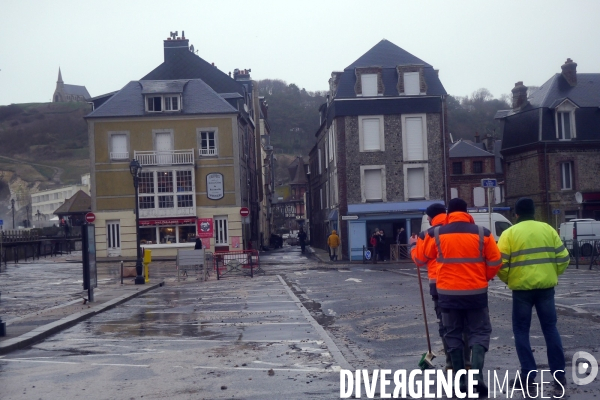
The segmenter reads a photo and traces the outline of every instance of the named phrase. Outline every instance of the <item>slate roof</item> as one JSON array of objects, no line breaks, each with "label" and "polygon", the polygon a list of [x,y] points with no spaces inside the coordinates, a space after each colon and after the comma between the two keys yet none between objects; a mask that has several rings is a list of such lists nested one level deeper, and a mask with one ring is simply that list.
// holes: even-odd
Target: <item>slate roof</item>
[{"label": "slate roof", "polygon": [[396,45],[384,39],[347,67],[340,76],[335,98],[356,98],[355,88],[356,80],[355,68],[376,66],[382,68],[382,80],[384,87],[383,97],[388,96],[398,97],[398,74],[396,68],[399,65],[423,65],[423,75],[427,85],[427,95],[439,96],[447,94],[436,72],[431,65],[409,53]]},{"label": "slate roof", "polygon": [[477,157],[491,157],[495,155],[487,151],[480,148],[474,144],[461,140],[459,140],[450,147],[449,152],[449,157],[452,158]]},{"label": "slate roof", "polygon": [[302,157],[298,156],[295,160],[290,163],[287,168],[291,178],[290,184],[304,184],[308,183],[304,169],[304,161]]},{"label": "slate roof", "polygon": [[85,86],[66,84],[64,84],[63,94],[67,94],[72,95],[82,96],[86,99],[90,99],[91,97]]},{"label": "slate roof", "polygon": [[195,79],[201,79],[217,93],[236,93],[244,94],[243,86],[232,78],[194,53],[190,52],[188,46],[188,40],[182,40],[178,41],[166,41],[164,51],[164,62],[146,75],[140,80],[172,80]]},{"label": "slate roof", "polygon": [[78,214],[83,214],[91,211],[91,197],[87,194],[81,190],[78,190],[72,197],[68,199],[57,209],[54,212],[55,215]]},{"label": "slate roof", "polygon": [[[153,117],[169,115],[219,114],[226,113],[237,113],[236,109],[204,82],[200,79],[192,79],[176,81],[132,81],[103,104],[86,116],[86,118],[103,117],[135,117],[144,116]],[[144,88],[156,90],[161,87],[172,92],[173,88],[180,87],[183,94],[182,103],[183,107],[182,111],[170,113],[166,112],[156,113],[145,113]],[[154,91],[150,93],[161,93]]]},{"label": "slate roof", "polygon": [[[531,92],[528,96],[529,105],[517,112],[538,108],[554,108],[567,99],[579,107],[600,107],[600,73],[577,73],[577,86],[570,86],[562,75],[558,73],[553,76],[536,90]],[[494,119],[501,119],[516,113],[512,110],[498,110]]]}]

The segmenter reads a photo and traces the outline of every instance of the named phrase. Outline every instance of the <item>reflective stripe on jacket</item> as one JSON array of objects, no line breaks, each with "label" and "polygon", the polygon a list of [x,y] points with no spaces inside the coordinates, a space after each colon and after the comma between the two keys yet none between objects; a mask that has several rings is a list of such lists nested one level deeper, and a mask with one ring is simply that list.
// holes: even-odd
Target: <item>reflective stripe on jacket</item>
[{"label": "reflective stripe on jacket", "polygon": [[558,276],[565,271],[570,261],[568,252],[556,231],[548,224],[532,220],[526,220],[517,223],[502,233],[498,245],[502,254],[503,265],[498,275],[501,280],[506,283],[511,290],[525,290],[550,288],[556,286],[558,282]]},{"label": "reflective stripe on jacket", "polygon": [[426,245],[424,255],[429,258],[435,258],[438,264],[436,285],[439,298],[439,307],[444,308],[480,308],[487,307],[487,295],[488,281],[494,277],[500,268],[502,262],[500,253],[494,239],[489,230],[475,225],[472,216],[463,212],[455,212],[448,215],[447,224],[429,229],[427,235],[431,238]]},{"label": "reflective stripe on jacket", "polygon": [[[416,245],[411,250],[411,257],[415,263],[419,268],[426,266],[430,285],[430,294],[437,297],[436,284],[438,264],[436,258],[427,258],[424,253],[425,248],[428,241],[435,240],[428,235],[426,230],[418,234]],[[446,214],[439,214],[432,219],[431,222],[432,227],[444,225],[446,222]]]}]

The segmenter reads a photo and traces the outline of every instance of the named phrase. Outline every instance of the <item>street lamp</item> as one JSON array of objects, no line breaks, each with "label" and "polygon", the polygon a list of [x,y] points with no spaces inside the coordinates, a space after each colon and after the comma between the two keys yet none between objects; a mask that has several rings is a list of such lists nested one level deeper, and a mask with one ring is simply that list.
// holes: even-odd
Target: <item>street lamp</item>
[{"label": "street lamp", "polygon": [[38,208],[36,215],[37,215],[38,222],[40,219],[41,214]]},{"label": "street lamp", "polygon": [[15,200],[13,199],[11,199],[12,216],[12,228],[15,229],[14,216],[14,208]]},{"label": "street lamp", "polygon": [[133,178],[133,182],[135,191],[135,203],[136,225],[136,250],[137,254],[136,261],[136,271],[137,275],[135,279],[135,284],[145,284],[145,280],[142,274],[143,267],[142,266],[140,243],[139,224],[139,211],[138,192],[139,180],[142,169],[142,167],[136,159],[131,160],[129,167],[130,172]]}]

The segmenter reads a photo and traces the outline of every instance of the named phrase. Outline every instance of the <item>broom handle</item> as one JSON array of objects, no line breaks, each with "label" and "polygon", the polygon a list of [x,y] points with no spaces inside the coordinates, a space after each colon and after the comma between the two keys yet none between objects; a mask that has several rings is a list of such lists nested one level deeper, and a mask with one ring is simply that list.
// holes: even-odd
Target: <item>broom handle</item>
[{"label": "broom handle", "polygon": [[417,265],[417,269],[419,284],[421,299],[422,306],[423,310],[423,314],[425,325],[428,349],[429,353],[431,353],[431,347],[429,333],[425,307],[422,283],[420,271],[420,267],[418,266]]}]

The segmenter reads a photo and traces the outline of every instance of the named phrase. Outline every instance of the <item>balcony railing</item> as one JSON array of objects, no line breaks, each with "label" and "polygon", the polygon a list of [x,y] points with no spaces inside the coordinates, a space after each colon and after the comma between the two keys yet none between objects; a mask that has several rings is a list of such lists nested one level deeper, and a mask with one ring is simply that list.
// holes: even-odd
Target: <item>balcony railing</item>
[{"label": "balcony railing", "polygon": [[212,156],[216,155],[216,148],[200,148],[199,151],[199,156]]},{"label": "balcony railing", "polygon": [[110,156],[111,160],[128,160],[129,158],[129,152],[110,152]]},{"label": "balcony railing", "polygon": [[153,151],[134,151],[134,157],[142,166],[155,165],[177,165],[194,164],[194,152],[193,148],[188,150]]}]

